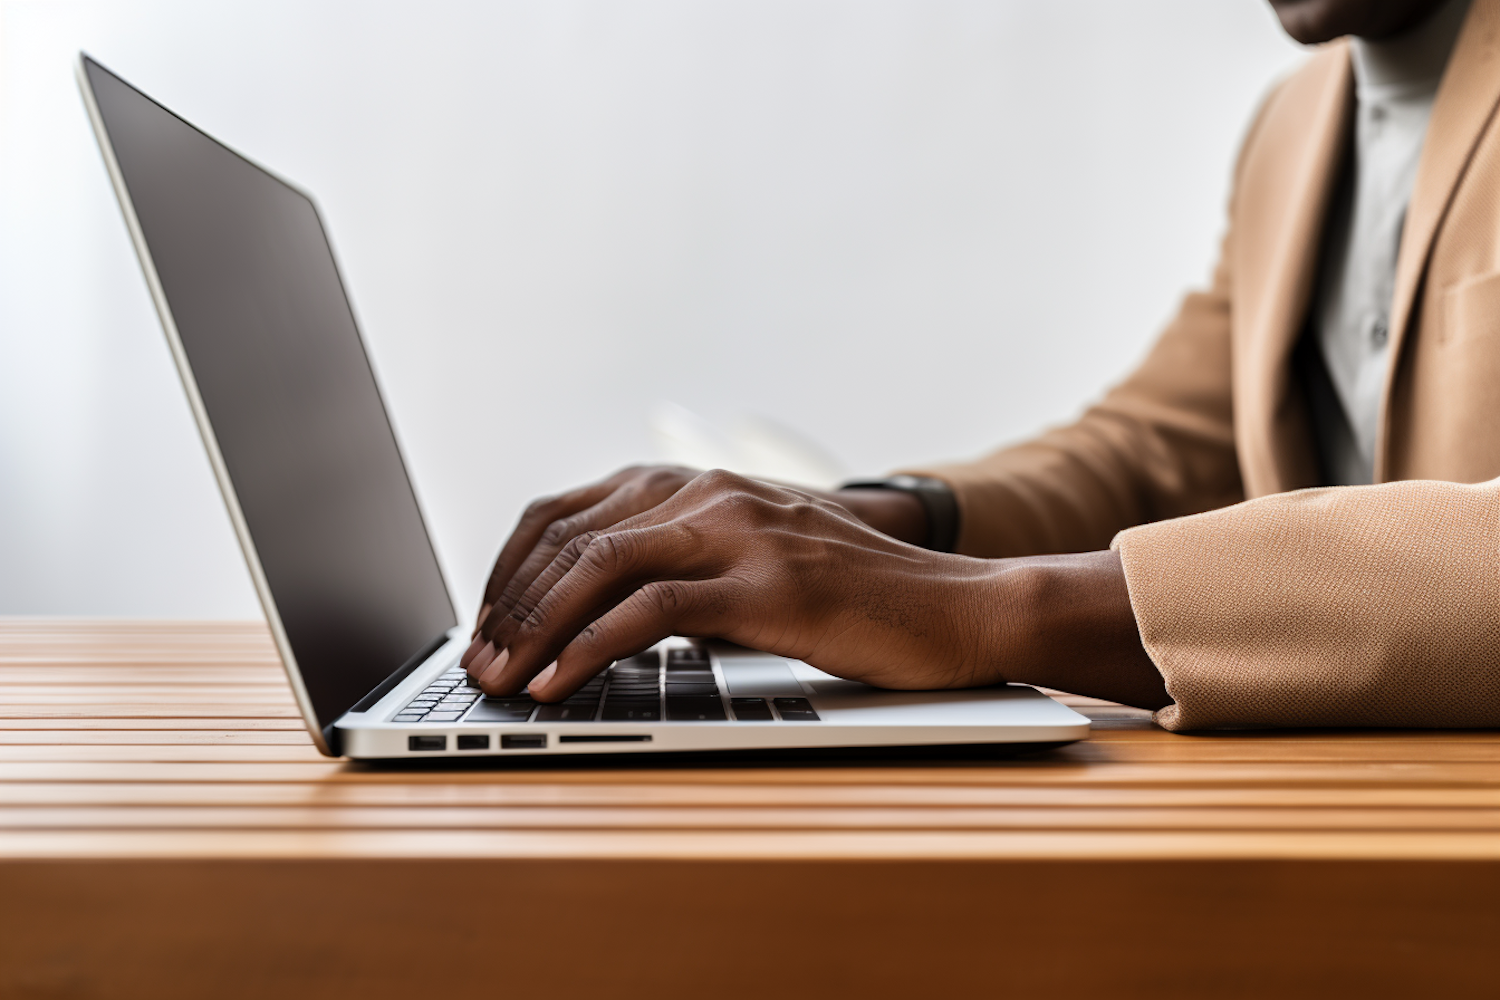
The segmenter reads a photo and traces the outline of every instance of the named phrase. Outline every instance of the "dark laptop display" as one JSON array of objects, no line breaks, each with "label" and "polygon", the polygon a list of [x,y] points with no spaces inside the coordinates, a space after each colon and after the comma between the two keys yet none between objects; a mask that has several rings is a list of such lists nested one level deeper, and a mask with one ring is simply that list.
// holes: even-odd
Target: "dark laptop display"
[{"label": "dark laptop display", "polygon": [[308,197],[188,124],[89,59],[85,71],[246,523],[321,729],[334,722],[381,681],[456,624],[453,609],[316,207]]}]

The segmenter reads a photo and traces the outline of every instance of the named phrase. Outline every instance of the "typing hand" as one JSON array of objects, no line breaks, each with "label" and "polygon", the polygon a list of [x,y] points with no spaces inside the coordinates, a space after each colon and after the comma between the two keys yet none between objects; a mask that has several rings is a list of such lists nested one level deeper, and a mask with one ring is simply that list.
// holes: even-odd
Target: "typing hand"
[{"label": "typing hand", "polygon": [[685,481],[686,470],[628,470],[603,483],[532,506],[496,564],[476,640],[464,659],[469,673],[489,695],[514,694],[527,685],[539,700],[556,701],[569,695],[604,667],[674,634],[720,638],[811,663],[831,673],[893,688],[935,688],[1000,682],[1002,665],[1024,632],[1007,612],[1023,567],[1011,561],[987,561],[921,550],[872,529],[840,504],[803,492],[715,470]]},{"label": "typing hand", "polygon": [[[533,583],[571,541],[585,533],[613,527],[664,502],[700,474],[698,470],[677,466],[637,466],[624,469],[597,483],[553,497],[540,499],[530,504],[500,552],[487,583],[475,630],[476,637],[490,615],[511,615]],[[831,493],[803,491],[842,506],[868,524],[889,535],[906,540],[920,539],[925,533],[925,513],[916,499],[902,492],[863,489]],[[486,643],[477,640],[463,656],[462,665],[468,667]]]},{"label": "typing hand", "polygon": [[[632,466],[597,483],[553,497],[540,498],[529,505],[500,552],[487,583],[475,630],[476,636],[493,609],[508,615],[538,576],[573,539],[589,531],[610,528],[631,517],[658,506],[699,474],[698,470],[673,466]],[[467,665],[475,649],[463,661]]]}]

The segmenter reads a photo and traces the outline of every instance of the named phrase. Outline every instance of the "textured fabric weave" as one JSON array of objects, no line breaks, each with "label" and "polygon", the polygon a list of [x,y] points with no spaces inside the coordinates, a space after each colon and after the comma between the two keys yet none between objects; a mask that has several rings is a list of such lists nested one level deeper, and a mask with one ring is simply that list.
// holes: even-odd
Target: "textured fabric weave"
[{"label": "textured fabric weave", "polygon": [[1145,646],[1161,671],[1175,703],[1157,714],[1157,721],[1168,729],[1293,726],[1500,727],[1500,481],[1475,486],[1423,481],[1382,486],[1312,489],[1258,499],[1231,508],[1128,530],[1116,540]]}]

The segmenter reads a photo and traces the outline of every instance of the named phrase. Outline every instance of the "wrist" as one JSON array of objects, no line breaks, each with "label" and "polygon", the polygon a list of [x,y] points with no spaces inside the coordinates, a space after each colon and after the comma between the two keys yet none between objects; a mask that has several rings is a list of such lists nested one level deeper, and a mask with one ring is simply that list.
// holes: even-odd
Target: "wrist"
[{"label": "wrist", "polygon": [[[915,499],[921,508],[923,526],[920,534],[894,536],[933,551],[948,553],[955,552],[959,527],[959,510],[956,497],[951,487],[942,480],[919,474],[899,473],[888,478],[876,480],[857,480],[844,483],[842,489],[851,491],[862,489],[905,494]],[[911,524],[901,524],[900,530],[911,531]]]},{"label": "wrist", "polygon": [[920,545],[927,536],[927,518],[926,511],[921,501],[911,494],[900,490],[855,487],[840,489],[832,494],[832,498],[873,529],[909,544]]},{"label": "wrist", "polygon": [[995,561],[1000,564],[991,587],[998,614],[993,617],[988,640],[1004,659],[1000,669],[1006,680],[1048,687],[1154,709],[1171,703],[1161,676],[1142,644],[1118,553],[1107,551]]}]

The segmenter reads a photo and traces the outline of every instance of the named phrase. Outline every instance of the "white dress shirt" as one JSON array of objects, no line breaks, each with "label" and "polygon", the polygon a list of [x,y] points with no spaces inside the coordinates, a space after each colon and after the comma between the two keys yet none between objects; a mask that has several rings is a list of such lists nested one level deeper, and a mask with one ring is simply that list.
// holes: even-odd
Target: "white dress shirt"
[{"label": "white dress shirt", "polygon": [[1372,483],[1382,391],[1389,362],[1389,328],[1398,247],[1434,98],[1470,0],[1450,0],[1414,29],[1394,38],[1377,41],[1354,38],[1351,45],[1357,106],[1352,156],[1328,220],[1316,295],[1310,316],[1309,343],[1304,344],[1303,360],[1325,485],[1351,485]]}]

